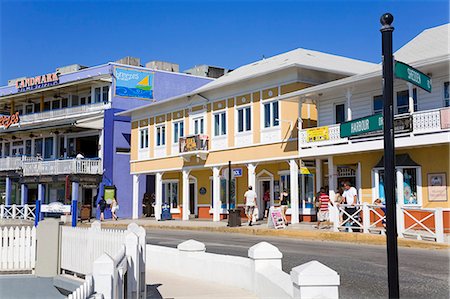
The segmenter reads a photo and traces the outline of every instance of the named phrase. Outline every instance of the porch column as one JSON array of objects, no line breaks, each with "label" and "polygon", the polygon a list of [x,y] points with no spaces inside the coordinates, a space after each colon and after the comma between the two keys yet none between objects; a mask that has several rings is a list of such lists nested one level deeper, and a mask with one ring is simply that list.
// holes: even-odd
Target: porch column
[{"label": "porch column", "polygon": [[54,132],[53,135],[53,145],[52,152],[53,150],[53,155],[52,155],[54,159],[57,159],[58,157],[57,149],[58,143],[57,135]]},{"label": "porch column", "polygon": [[413,90],[413,86],[412,84],[408,82],[407,84],[408,88],[408,96],[409,102],[408,100],[409,106],[409,110],[408,108],[409,113],[413,113],[414,111],[414,99]]},{"label": "porch column", "polygon": [[352,94],[350,90],[351,89],[348,89],[346,94],[347,102],[347,121],[351,121],[352,119],[352,115],[351,102]]},{"label": "porch column", "polygon": [[294,224],[299,223],[299,201],[298,180],[299,169],[295,160],[293,159],[289,160],[290,172],[290,183],[291,205],[291,224]]},{"label": "porch column", "polygon": [[248,176],[248,186],[252,186],[256,193],[256,175],[255,171],[256,169],[256,165],[254,164],[247,164]]},{"label": "porch column", "polygon": [[134,174],[133,177],[133,193],[132,200],[133,198],[132,205],[132,219],[137,219],[139,214],[138,208],[139,210],[139,187],[140,175],[136,174]]},{"label": "porch column", "polygon": [[[66,133],[64,136],[64,158],[67,158],[68,156],[68,139]],[[34,146],[33,144],[32,150],[34,150]],[[34,157],[34,152],[33,155]],[[33,140],[34,142],[34,139]]]},{"label": "porch column", "polygon": [[6,192],[5,204],[6,206],[10,206],[11,204],[11,200],[12,184],[11,179],[10,177],[6,177],[5,184],[5,194]]},{"label": "porch column", "polygon": [[21,184],[21,204],[23,207],[26,203],[27,205],[28,199],[28,188],[26,184]]},{"label": "porch column", "polygon": [[361,205],[363,203],[362,200],[362,185],[361,168],[361,162],[359,162],[357,163],[356,178],[356,184],[355,188],[357,188],[357,192],[358,194],[357,199],[358,197],[358,201]]},{"label": "porch column", "polygon": [[396,176],[397,198],[397,202],[398,206],[403,206],[404,204],[404,186],[403,181],[404,183],[404,178],[402,170],[398,169],[396,169]]},{"label": "porch column", "polygon": [[189,194],[189,173],[191,172],[186,169],[182,170],[182,200],[183,204],[182,211],[182,220],[187,221],[185,220],[189,220],[190,211],[190,207],[189,205],[190,201]]},{"label": "porch column", "polygon": [[72,199],[71,203],[72,203],[71,209],[72,217],[72,227],[76,227],[77,223],[78,213],[78,205],[79,187],[79,183],[74,181],[72,183]]},{"label": "porch column", "polygon": [[334,165],[333,158],[334,157],[330,156],[328,158],[328,168],[329,186],[328,184],[329,190],[329,194],[330,200],[333,200],[334,202],[335,196],[336,183],[335,181],[336,179],[334,173]]},{"label": "porch column", "polygon": [[98,156],[102,161],[103,159],[103,142],[104,130],[102,130],[104,129],[100,130],[99,135],[99,141],[98,152]]},{"label": "porch column", "polygon": [[154,209],[155,217],[156,220],[161,220],[162,204],[162,187],[163,189],[162,182],[162,177],[163,173],[159,172],[155,174],[155,205]]},{"label": "porch column", "polygon": [[39,221],[41,220],[41,205],[44,201],[45,195],[45,188],[43,184],[41,183],[39,184],[38,185],[38,196],[36,201],[35,218],[35,226],[37,226]]},{"label": "porch column", "polygon": [[315,159],[316,175],[316,192],[314,193],[318,193],[319,192],[321,187],[322,187],[322,166],[321,164],[322,160],[320,159]]},{"label": "porch column", "polygon": [[213,221],[218,222],[216,221],[220,221],[220,212],[221,208],[220,193],[220,168],[218,167],[213,167],[213,200]]}]

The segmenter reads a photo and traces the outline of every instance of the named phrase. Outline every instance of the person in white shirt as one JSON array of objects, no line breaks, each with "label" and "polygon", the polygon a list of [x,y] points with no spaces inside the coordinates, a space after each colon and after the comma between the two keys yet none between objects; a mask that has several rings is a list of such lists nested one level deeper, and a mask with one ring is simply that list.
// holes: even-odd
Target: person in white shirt
[{"label": "person in white shirt", "polygon": [[359,215],[356,213],[357,209],[356,204],[358,204],[357,190],[353,187],[349,181],[344,182],[344,190],[343,195],[344,199],[344,203],[349,206],[345,207],[345,212],[343,216],[343,220],[346,221],[350,216],[354,219],[349,219],[345,224],[345,226],[355,226],[355,221],[359,221]]},{"label": "person in white shirt", "polygon": [[252,186],[249,186],[247,191],[245,192],[244,196],[246,205],[245,208],[245,212],[248,219],[249,226],[252,226],[252,219],[254,210],[257,205],[256,201],[257,195],[255,191],[253,189],[252,191]]}]

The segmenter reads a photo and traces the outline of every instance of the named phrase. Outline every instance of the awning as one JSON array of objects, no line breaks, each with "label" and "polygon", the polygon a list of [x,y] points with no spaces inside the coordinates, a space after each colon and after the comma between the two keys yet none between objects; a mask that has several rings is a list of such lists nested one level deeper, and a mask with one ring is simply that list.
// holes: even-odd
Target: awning
[{"label": "awning", "polygon": [[104,125],[104,120],[103,115],[99,116],[84,119],[78,120],[76,121],[75,125],[76,127],[92,129],[99,129],[97,130],[103,129]]},{"label": "awning", "polygon": [[[399,154],[395,156],[395,162],[396,166],[404,166],[415,167],[420,166],[420,165],[410,158],[409,154]],[[384,155],[380,160],[374,167],[375,168],[383,168],[384,166]]]}]

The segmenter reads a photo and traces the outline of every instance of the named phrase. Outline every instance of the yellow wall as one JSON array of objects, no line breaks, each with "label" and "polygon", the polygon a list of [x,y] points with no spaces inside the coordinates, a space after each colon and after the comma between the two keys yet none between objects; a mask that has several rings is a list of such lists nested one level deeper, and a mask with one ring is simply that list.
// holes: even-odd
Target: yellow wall
[{"label": "yellow wall", "polygon": [[132,161],[137,159],[138,157],[138,134],[138,123],[137,121],[133,121],[131,125],[131,147],[130,158]]}]

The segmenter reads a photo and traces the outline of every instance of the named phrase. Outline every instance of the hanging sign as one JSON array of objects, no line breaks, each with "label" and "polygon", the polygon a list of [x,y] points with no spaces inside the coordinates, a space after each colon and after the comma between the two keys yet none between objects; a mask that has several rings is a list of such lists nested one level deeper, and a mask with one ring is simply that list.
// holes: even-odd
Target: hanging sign
[{"label": "hanging sign", "polygon": [[232,169],[233,173],[232,172],[233,177],[242,177],[242,168],[236,168]]},{"label": "hanging sign", "polygon": [[405,63],[399,61],[395,61],[395,76],[400,79],[407,81],[424,90],[430,93],[432,88],[431,78],[418,70],[412,67]]},{"label": "hanging sign", "polygon": [[63,205],[62,203],[58,202],[52,202],[52,203],[45,205],[41,205],[41,212],[50,213],[70,213],[71,211],[71,205]]},{"label": "hanging sign", "polygon": [[315,142],[320,141],[329,140],[329,131],[328,126],[322,126],[324,127],[311,128],[306,130],[307,137],[306,138],[306,142]]},{"label": "hanging sign", "polygon": [[20,92],[37,89],[55,85],[59,83],[59,78],[57,73],[55,72],[56,73],[51,73],[49,74],[32,77],[19,80],[16,81],[16,87],[18,92]]},{"label": "hanging sign", "polygon": [[18,124],[20,121],[19,112],[17,112],[9,116],[0,116],[0,125],[4,127],[4,129],[8,129],[11,125],[16,124]]}]

